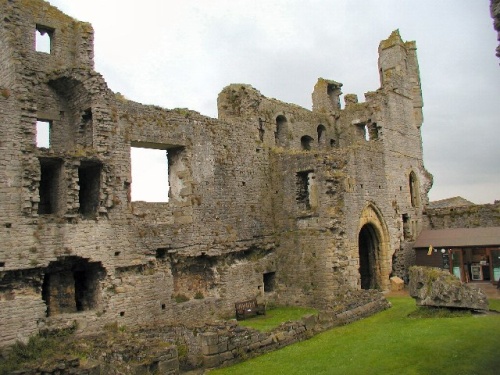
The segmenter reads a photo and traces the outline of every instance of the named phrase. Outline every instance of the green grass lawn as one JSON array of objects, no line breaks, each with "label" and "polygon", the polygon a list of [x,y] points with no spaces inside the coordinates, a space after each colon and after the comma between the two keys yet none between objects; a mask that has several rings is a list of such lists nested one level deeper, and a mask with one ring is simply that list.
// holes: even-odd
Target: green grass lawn
[{"label": "green grass lawn", "polygon": [[318,313],[317,309],[297,307],[278,307],[266,311],[266,315],[259,315],[250,319],[239,321],[239,325],[256,329],[262,332],[269,331],[286,321],[294,321],[299,319],[308,314],[316,314]]},{"label": "green grass lawn", "polygon": [[[210,375],[223,374],[329,374],[399,374],[409,375],[416,374],[485,375],[500,374],[500,314],[478,315],[473,314],[450,318],[409,318],[408,314],[416,310],[414,299],[407,297],[389,298],[394,307],[376,315],[346,326],[335,328],[307,340],[228,368],[210,371]],[[500,300],[490,300],[490,308],[500,311]]]}]

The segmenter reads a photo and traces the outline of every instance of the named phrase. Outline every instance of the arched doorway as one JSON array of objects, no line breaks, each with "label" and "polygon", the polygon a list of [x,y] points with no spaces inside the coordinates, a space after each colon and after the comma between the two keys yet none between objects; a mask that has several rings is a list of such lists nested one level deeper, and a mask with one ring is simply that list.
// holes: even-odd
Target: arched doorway
[{"label": "arched doorway", "polygon": [[371,202],[366,205],[361,214],[358,229],[359,227],[357,242],[358,270],[359,274],[358,285],[363,289],[373,289],[388,290],[390,286],[389,279],[392,267],[392,253],[390,250],[390,238],[388,230],[382,215],[379,209]]},{"label": "arched doorway", "polygon": [[378,278],[380,273],[378,269],[378,255],[380,244],[375,227],[371,224],[365,224],[361,229],[358,236],[359,262],[359,270],[361,282],[361,289],[376,289],[380,287]]}]

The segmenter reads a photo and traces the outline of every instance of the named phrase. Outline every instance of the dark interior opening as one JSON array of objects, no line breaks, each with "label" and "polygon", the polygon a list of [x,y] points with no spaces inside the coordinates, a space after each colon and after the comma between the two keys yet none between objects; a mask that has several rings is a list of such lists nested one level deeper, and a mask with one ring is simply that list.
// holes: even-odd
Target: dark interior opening
[{"label": "dark interior opening", "polygon": [[275,287],[275,272],[269,272],[263,274],[264,292],[270,292],[274,291]]},{"label": "dark interior opening", "polygon": [[314,141],[313,138],[307,135],[301,137],[301,145],[302,149],[307,151],[311,150],[313,142]]},{"label": "dark interior opening", "polygon": [[377,254],[379,246],[378,238],[374,227],[370,224],[366,224],[362,228],[359,234],[358,244],[359,246],[359,270],[361,281],[361,289],[376,289],[379,287],[377,277]]},{"label": "dark interior opening", "polygon": [[309,195],[309,179],[312,171],[305,171],[296,173],[296,200],[298,204],[300,209],[307,210],[311,209],[310,199]]},{"label": "dark interior opening", "polygon": [[166,248],[160,248],[156,249],[156,259],[165,259],[167,255],[168,251],[168,249]]},{"label": "dark interior opening", "polygon": [[98,304],[99,294],[99,282],[103,277],[105,272],[101,264],[96,262],[89,262],[85,259],[77,257],[65,257],[55,262],[51,262],[46,269],[42,285],[42,298],[45,302],[47,306],[47,316],[91,310],[96,308]]},{"label": "dark interior opening", "polygon": [[85,218],[95,218],[97,214],[97,209],[99,205],[100,179],[102,166],[99,162],[91,161],[83,161],[78,170],[79,184],[80,188],[79,193],[79,204],[80,202],[79,213]]},{"label": "dark interior opening", "polygon": [[44,158],[39,159],[40,165],[41,175],[39,187],[39,195],[38,214],[53,214],[57,212],[59,208],[59,203],[62,199],[60,197],[61,193],[62,164],[63,165],[62,161],[58,159],[51,159]]}]

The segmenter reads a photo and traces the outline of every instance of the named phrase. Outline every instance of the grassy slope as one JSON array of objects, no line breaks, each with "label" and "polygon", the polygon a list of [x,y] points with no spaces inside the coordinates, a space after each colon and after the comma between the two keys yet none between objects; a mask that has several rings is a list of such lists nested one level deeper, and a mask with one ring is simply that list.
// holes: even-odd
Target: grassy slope
[{"label": "grassy slope", "polygon": [[[474,315],[455,318],[430,318],[414,319],[406,316],[415,309],[415,301],[408,297],[390,298],[393,308],[361,321],[323,333],[309,340],[228,368],[210,372],[210,374],[348,374],[470,374],[487,375],[500,373],[500,357],[498,350],[500,343],[500,315]],[[499,310],[500,304],[494,301],[490,307]]]}]

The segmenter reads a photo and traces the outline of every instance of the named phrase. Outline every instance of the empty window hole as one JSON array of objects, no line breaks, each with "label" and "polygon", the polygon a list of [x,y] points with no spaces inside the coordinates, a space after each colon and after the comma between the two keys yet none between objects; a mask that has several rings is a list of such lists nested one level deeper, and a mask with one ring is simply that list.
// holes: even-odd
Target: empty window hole
[{"label": "empty window hole", "polygon": [[122,311],[119,313],[122,318],[125,314],[125,313],[126,312]]},{"label": "empty window hole", "polygon": [[53,30],[49,28],[36,25],[35,46],[35,51],[50,54],[52,47],[52,42]]},{"label": "empty window hole", "polygon": [[11,228],[12,227],[12,223],[6,223],[5,226],[5,228]]},{"label": "empty window hole", "polygon": [[118,256],[122,253],[120,251],[116,251],[114,254],[116,256]]},{"label": "empty window hole", "polygon": [[159,149],[136,147],[131,147],[132,190],[131,195],[132,201],[159,202],[167,202],[169,194],[169,176],[168,172],[169,168],[166,149]]},{"label": "empty window hole", "polygon": [[37,120],[36,125],[36,146],[39,148],[50,148],[50,130],[51,126],[50,121],[41,120]]},{"label": "empty window hole", "polygon": [[161,309],[164,310],[166,309],[166,305],[165,304],[161,304]]},{"label": "empty window hole", "polygon": [[0,267],[5,267],[5,262],[0,262]]}]

